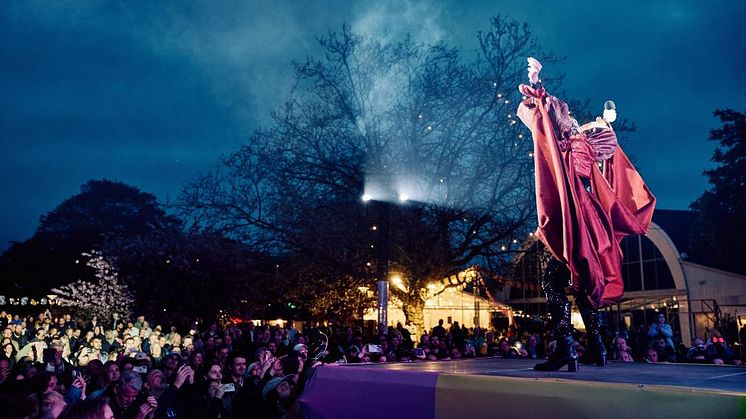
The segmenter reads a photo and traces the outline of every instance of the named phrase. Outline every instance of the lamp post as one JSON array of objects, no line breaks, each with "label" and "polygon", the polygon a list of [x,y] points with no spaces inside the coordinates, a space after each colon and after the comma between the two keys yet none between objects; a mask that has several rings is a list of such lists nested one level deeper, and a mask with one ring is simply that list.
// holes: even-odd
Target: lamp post
[{"label": "lamp post", "polygon": [[384,201],[376,201],[378,208],[380,224],[378,229],[377,252],[377,268],[376,272],[377,282],[377,299],[378,325],[384,325],[384,334],[387,330],[388,298],[388,282],[389,260],[389,223],[390,211],[389,204]]},{"label": "lamp post", "polygon": [[377,301],[378,325],[384,325],[384,334],[387,330],[388,298],[389,245],[389,232],[390,204],[384,200],[373,199],[370,194],[364,194],[361,199],[366,203],[372,201],[372,204],[376,206],[378,215],[378,225],[374,228],[377,233],[376,249],[377,261],[376,268],[377,290]]}]

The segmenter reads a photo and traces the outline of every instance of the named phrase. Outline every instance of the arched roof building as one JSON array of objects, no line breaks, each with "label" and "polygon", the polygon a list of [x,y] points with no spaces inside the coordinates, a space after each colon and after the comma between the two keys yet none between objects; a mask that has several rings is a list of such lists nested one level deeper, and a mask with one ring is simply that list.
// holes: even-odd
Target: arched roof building
[{"label": "arched roof building", "polygon": [[[625,238],[621,244],[624,253],[623,274],[625,285],[625,294],[622,302],[614,308],[607,309],[605,318],[615,327],[621,320],[629,325],[652,322],[655,312],[664,311],[670,323],[680,332],[682,342],[689,344],[694,336],[704,336],[707,330],[715,325],[716,320],[725,316],[731,316],[742,325],[739,316],[746,318],[746,276],[725,271],[699,264],[689,258],[689,228],[694,219],[694,214],[688,211],[656,210],[648,235]],[[537,286],[539,269],[535,269],[536,261],[525,257],[525,251],[518,260],[523,264],[531,265],[529,270],[521,266],[522,272],[530,271],[530,275],[521,281],[515,281],[502,294],[504,301],[523,313],[533,315],[546,313],[541,293]]]}]

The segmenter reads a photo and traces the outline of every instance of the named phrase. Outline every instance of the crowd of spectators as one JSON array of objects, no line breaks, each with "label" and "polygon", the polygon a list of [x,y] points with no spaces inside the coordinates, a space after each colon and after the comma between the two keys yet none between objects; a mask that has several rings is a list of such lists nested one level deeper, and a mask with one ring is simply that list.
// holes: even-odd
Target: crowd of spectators
[{"label": "crowd of spectators", "polygon": [[[293,417],[299,414],[297,400],[307,378],[315,366],[324,363],[408,362],[428,362],[485,357],[543,359],[553,351],[555,343],[551,332],[512,326],[503,330],[485,330],[460,326],[458,322],[445,326],[443,320],[431,330],[414,339],[409,330],[400,324],[365,334],[361,325],[308,325],[300,331],[290,322],[280,325],[222,322],[194,324],[186,330],[150,324],[143,315],[132,321],[115,316],[113,321],[103,322],[98,319],[73,319],[69,313],[54,317],[47,311],[30,318],[1,312],[2,348],[0,355],[0,403],[3,417],[130,418],[164,418]],[[606,333],[606,343],[612,359],[621,362],[683,362],[740,364],[741,360],[716,329],[706,339],[696,338],[691,346],[676,345],[673,332],[662,313],[652,325]],[[584,335],[577,333],[576,346],[581,358],[586,354]]]},{"label": "crowd of spectators", "polygon": [[304,336],[289,323],[283,328],[266,325],[256,326],[250,322],[241,326],[209,324],[201,331],[196,326],[187,332],[152,324],[142,316],[133,321],[122,321],[117,318],[112,323],[104,323],[95,318],[73,320],[68,313],[54,319],[49,312],[26,318],[1,312],[0,329],[3,335],[0,365],[0,417],[21,418],[205,418],[297,416],[297,397],[314,360],[309,358]]},{"label": "crowd of spectators", "polygon": [[666,321],[665,313],[660,312],[651,325],[642,325],[628,329],[624,328],[611,336],[608,340],[613,350],[611,358],[623,362],[629,362],[640,361],[650,363],[668,362],[673,363],[701,363],[743,365],[740,355],[725,339],[720,331],[715,328],[706,331],[707,338],[695,337],[689,346],[677,340],[671,327]]}]

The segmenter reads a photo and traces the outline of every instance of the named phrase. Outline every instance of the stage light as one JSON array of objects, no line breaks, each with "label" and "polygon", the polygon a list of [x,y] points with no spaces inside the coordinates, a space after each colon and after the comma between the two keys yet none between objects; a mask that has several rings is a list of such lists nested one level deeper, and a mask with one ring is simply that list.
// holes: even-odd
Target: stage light
[{"label": "stage light", "polygon": [[369,194],[363,194],[362,196],[362,200],[365,202],[367,202],[371,200],[372,198],[373,197]]},{"label": "stage light", "polygon": [[405,193],[401,193],[399,196],[399,201],[402,202],[406,202],[409,198],[409,196]]}]

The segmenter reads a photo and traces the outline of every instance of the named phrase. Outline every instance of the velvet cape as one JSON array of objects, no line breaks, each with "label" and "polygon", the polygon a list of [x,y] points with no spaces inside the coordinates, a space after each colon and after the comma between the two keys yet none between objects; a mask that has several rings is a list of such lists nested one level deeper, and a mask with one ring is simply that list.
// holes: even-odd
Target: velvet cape
[{"label": "velvet cape", "polygon": [[621,267],[623,258],[620,243],[623,238],[630,235],[646,234],[650,225],[655,205],[655,198],[621,148],[617,147],[612,156],[604,161],[602,169],[592,163],[590,175],[591,192],[587,192],[575,170],[571,149],[562,151],[559,146],[559,139],[545,101],[548,95],[543,88],[535,89],[522,84],[518,89],[527,98],[520,103],[517,114],[532,133],[534,148],[535,184],[538,224],[536,234],[555,258],[567,265],[572,275],[571,286],[575,292],[585,292],[595,308],[608,307],[621,301],[624,290]]}]

